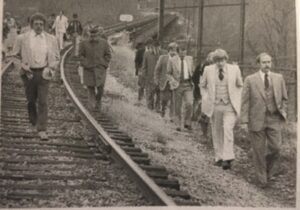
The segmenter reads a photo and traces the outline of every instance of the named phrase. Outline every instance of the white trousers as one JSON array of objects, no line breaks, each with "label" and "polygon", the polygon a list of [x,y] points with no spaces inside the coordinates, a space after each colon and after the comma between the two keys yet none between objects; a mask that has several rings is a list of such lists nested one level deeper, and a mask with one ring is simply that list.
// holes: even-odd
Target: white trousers
[{"label": "white trousers", "polygon": [[62,32],[56,32],[56,37],[58,41],[59,45],[59,49],[62,50],[63,48],[63,39],[64,33]]},{"label": "white trousers", "polygon": [[231,160],[235,158],[234,151],[234,140],[233,129],[235,125],[237,117],[235,112],[231,104],[226,105],[220,104],[216,105],[215,106],[213,115],[211,119],[212,134],[213,144],[215,155],[215,161],[222,160]]}]

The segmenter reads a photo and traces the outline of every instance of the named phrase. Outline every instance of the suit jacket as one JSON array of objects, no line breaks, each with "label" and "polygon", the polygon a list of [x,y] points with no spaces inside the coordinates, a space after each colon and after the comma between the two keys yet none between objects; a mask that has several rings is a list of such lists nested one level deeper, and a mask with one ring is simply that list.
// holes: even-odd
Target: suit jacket
[{"label": "suit jacket", "polygon": [[66,16],[62,15],[61,19],[59,15],[58,15],[55,20],[54,24],[53,24],[52,28],[56,30],[55,31],[57,34],[58,32],[62,33],[66,33],[66,31],[68,27],[68,18]]},{"label": "suit jacket", "polygon": [[166,86],[168,81],[167,72],[167,67],[170,55],[169,57],[168,53],[167,55],[162,55],[160,56],[155,68],[154,79],[155,83],[159,85],[160,90],[162,91],[164,90]]},{"label": "suit jacket", "polygon": [[[168,60],[167,70],[168,78],[170,82],[170,86],[171,90],[177,89],[179,85],[180,81],[181,73],[181,58],[177,55]],[[187,62],[188,70],[190,78],[192,79],[193,71],[193,58],[190,56],[185,56],[184,60]]]},{"label": "suit jacket", "polygon": [[142,76],[144,77],[146,86],[152,86],[152,87],[156,86],[154,82],[154,73],[155,67],[160,55],[166,54],[167,53],[163,50],[159,50],[157,54],[154,54],[152,50],[148,50],[150,51],[145,51],[143,59],[142,72]]},{"label": "suit jacket", "polygon": [[82,34],[82,26],[79,20],[75,19],[77,20],[72,20],[69,25],[67,29],[67,32],[72,35],[76,32],[80,35]]},{"label": "suit jacket", "polygon": [[135,60],[134,60],[135,62],[136,74],[137,76],[139,72],[138,72],[141,67],[142,67],[143,63],[143,58],[145,50],[145,48],[143,47],[139,49],[137,49],[135,56]]},{"label": "suit jacket", "polygon": [[84,80],[84,84],[87,86],[95,86],[104,85],[106,77],[106,69],[108,68],[110,60],[111,60],[111,52],[110,47],[107,41],[103,39],[99,38],[99,39],[95,41],[85,40],[80,43],[79,52],[79,56],[81,64],[82,65],[84,69],[83,76]]},{"label": "suit jacket", "polygon": [[[216,82],[218,75],[218,68],[215,64],[205,67],[203,75],[200,81],[200,89],[202,97],[202,105],[201,103],[202,112],[209,117],[211,117],[213,113],[215,104],[216,91]],[[236,65],[226,64],[224,69],[226,68],[228,80],[228,90],[230,101],[234,109],[238,116],[240,115],[241,99],[242,89],[243,83],[241,73],[239,67]]]},{"label": "suit jacket", "polygon": [[[245,80],[245,84],[243,90],[242,98],[241,121],[243,123],[248,123],[249,130],[256,131],[263,129],[266,114],[266,110],[265,101],[266,99],[264,87],[264,83],[261,77],[259,72],[249,75]],[[283,120],[287,120],[287,103],[288,97],[284,79],[282,75],[277,73],[270,72],[270,79],[272,83],[273,87],[274,94],[276,106]]]},{"label": "suit jacket", "polygon": [[[30,42],[30,32],[32,31],[28,31],[27,33],[21,34],[17,37],[16,41],[14,44],[13,50],[11,54],[11,55],[16,57],[18,59],[16,63],[15,61],[15,65],[18,67],[16,68],[21,70],[21,74],[23,74],[26,72],[22,71],[22,65],[27,66],[31,63],[31,59]],[[42,33],[46,33],[45,34],[47,45],[47,67],[54,69],[58,68],[59,63],[60,59],[60,53],[59,51],[57,39],[53,36],[45,32]]]}]

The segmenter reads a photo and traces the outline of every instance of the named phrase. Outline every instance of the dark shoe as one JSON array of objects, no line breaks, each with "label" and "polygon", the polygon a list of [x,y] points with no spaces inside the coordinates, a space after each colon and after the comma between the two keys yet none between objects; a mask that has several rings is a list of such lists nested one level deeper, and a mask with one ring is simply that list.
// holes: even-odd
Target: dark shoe
[{"label": "dark shoe", "polygon": [[43,141],[47,141],[48,140],[48,136],[46,132],[45,131],[42,131],[38,132],[38,134],[41,140]]},{"label": "dark shoe", "polygon": [[190,125],[184,125],[184,129],[185,127],[186,129],[191,131],[192,130],[192,126]]},{"label": "dark shoe", "polygon": [[227,161],[223,161],[222,166],[223,170],[226,170],[231,169],[231,161],[233,160],[225,160]]},{"label": "dark shoe", "polygon": [[219,161],[215,161],[213,165],[216,166],[221,167],[223,162],[222,160],[217,160]]},{"label": "dark shoe", "polygon": [[34,126],[36,125],[36,121],[34,120],[30,120],[31,125]]}]

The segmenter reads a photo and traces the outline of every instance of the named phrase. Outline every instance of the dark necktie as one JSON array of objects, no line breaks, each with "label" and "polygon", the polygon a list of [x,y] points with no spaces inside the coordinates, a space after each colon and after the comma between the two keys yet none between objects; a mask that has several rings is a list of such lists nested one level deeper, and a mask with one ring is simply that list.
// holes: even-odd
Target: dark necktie
[{"label": "dark necktie", "polygon": [[222,81],[224,78],[223,69],[219,69],[219,79]]},{"label": "dark necktie", "polygon": [[269,84],[268,75],[269,74],[265,73],[264,81],[265,85],[265,88],[268,89],[269,88]]}]

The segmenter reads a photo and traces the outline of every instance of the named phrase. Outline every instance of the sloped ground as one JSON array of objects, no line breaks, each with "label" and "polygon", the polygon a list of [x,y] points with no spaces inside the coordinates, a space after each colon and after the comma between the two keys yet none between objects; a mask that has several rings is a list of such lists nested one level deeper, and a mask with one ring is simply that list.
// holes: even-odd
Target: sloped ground
[{"label": "sloped ground", "polygon": [[246,137],[246,133],[237,127],[235,131],[236,135],[235,143],[236,160],[233,164],[233,169],[229,171],[224,171],[220,168],[213,165],[213,153],[211,141],[201,138],[201,130],[198,125],[194,125],[194,131],[191,133],[175,131],[175,126],[167,119],[163,119],[157,114],[146,109],[145,104],[137,105],[136,80],[134,75],[133,60],[133,53],[126,47],[115,47],[115,55],[110,69],[119,69],[115,71],[111,70],[111,74],[117,76],[117,78],[108,76],[106,86],[106,92],[107,96],[104,107],[112,116],[114,120],[120,124],[120,128],[132,136],[138,145],[146,152],[150,154],[151,160],[155,163],[166,166],[173,176],[180,180],[182,187],[197,198],[201,205],[210,206],[230,206],[273,207],[295,207],[296,165],[296,125],[292,123],[286,125],[283,135],[283,139],[281,165],[284,173],[271,182],[267,189],[262,189],[256,186],[254,182],[255,178],[251,157],[251,148],[249,142]]}]

